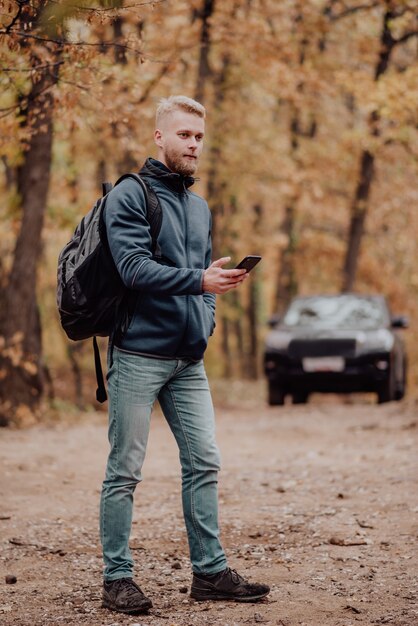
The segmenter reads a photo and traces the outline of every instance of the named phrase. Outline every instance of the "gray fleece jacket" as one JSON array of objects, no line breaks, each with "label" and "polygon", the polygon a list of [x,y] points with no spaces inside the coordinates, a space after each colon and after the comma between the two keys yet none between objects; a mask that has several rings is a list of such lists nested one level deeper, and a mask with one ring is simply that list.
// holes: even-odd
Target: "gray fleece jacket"
[{"label": "gray fleece jacket", "polygon": [[128,352],[160,358],[188,358],[196,361],[202,358],[214,328],[215,295],[202,292],[203,272],[211,263],[211,215],[205,200],[188,190],[195,180],[191,177],[186,177],[173,173],[160,162],[153,159],[147,159],[140,173],[158,196],[162,208],[163,218],[158,240],[161,258],[153,257],[151,250],[152,243],[149,224],[146,219],[146,208],[143,190],[135,180],[125,179],[111,191],[108,197],[104,217],[108,241],[113,258],[125,286],[137,293],[136,302],[129,326],[121,337],[115,340],[116,346]]}]

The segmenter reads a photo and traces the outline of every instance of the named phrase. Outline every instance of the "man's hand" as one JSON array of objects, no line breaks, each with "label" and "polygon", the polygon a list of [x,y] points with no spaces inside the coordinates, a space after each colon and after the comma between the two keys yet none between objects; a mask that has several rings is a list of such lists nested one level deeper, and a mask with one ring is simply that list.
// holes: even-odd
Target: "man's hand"
[{"label": "man's hand", "polygon": [[215,261],[204,271],[203,284],[203,291],[218,294],[222,294],[227,292],[232,289],[237,287],[247,278],[248,274],[245,269],[222,269],[222,266],[230,261],[230,257],[224,257]]}]

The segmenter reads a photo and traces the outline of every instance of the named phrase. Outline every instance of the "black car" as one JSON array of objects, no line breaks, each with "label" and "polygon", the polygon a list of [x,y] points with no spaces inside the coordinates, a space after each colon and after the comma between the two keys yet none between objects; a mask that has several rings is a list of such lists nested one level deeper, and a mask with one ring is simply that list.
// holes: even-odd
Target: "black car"
[{"label": "black car", "polygon": [[283,405],[286,395],[291,395],[293,403],[305,403],[312,392],[337,393],[362,392],[376,392],[379,403],[403,399],[406,388],[407,361],[404,344],[398,329],[408,327],[407,319],[403,316],[392,317],[385,298],[379,295],[374,296],[350,294],[335,295],[319,295],[295,298],[290,304],[282,319],[270,320],[272,329],[266,339],[264,366],[268,382],[268,400],[270,405]]}]

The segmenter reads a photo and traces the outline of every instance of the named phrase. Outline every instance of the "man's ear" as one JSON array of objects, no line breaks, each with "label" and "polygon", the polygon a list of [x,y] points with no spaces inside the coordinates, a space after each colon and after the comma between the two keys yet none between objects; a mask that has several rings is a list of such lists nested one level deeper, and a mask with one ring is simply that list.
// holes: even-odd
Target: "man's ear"
[{"label": "man's ear", "polygon": [[156,129],[154,133],[154,140],[157,146],[161,148],[162,146],[162,132],[158,129]]}]

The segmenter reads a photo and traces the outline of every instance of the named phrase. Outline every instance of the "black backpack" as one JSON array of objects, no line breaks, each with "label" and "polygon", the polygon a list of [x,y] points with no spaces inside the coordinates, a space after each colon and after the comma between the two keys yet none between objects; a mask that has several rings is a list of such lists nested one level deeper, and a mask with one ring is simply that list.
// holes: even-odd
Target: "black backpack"
[{"label": "black backpack", "polygon": [[[96,336],[113,336],[120,328],[132,301],[133,292],[124,286],[113,260],[107,240],[103,215],[109,191],[113,188],[111,183],[103,183],[103,196],[97,200],[90,212],[78,224],[71,239],[59,254],[57,282],[57,303],[61,324],[68,337],[73,340],[81,340],[92,337],[95,357],[96,374],[98,385],[96,397],[99,402],[104,402],[107,398]],[[156,194],[138,174],[126,174],[117,180],[116,185],[126,178],[132,178],[141,186],[145,194],[147,210],[147,219],[150,225],[152,241],[152,253],[155,254],[162,221],[162,209]]]}]

